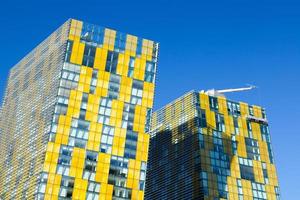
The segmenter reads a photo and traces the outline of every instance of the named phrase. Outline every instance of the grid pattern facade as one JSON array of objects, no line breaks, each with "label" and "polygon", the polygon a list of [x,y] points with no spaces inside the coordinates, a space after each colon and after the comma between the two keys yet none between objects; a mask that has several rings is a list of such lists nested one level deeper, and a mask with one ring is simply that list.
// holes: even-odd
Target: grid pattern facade
[{"label": "grid pattern facade", "polygon": [[10,200],[19,199],[33,199],[39,175],[42,170],[45,152],[45,148],[48,142],[48,135],[52,120],[54,108],[59,85],[60,70],[62,69],[66,41],[68,37],[69,22],[66,22],[11,69],[5,95],[3,102],[0,123],[0,199]]},{"label": "grid pattern facade", "polygon": [[[53,73],[48,73],[49,62],[40,67],[44,71],[43,75],[52,78],[57,77],[53,84],[53,91],[41,94],[44,102],[52,101],[47,118],[43,118],[47,125],[43,134],[38,130],[34,133],[39,137],[43,138],[39,145],[38,154],[32,157],[37,160],[38,168],[28,179],[32,184],[28,187],[31,192],[26,198],[33,199],[144,199],[145,178],[148,154],[149,136],[146,132],[149,128],[153,102],[155,78],[158,50],[158,44],[152,41],[72,19],[65,23],[66,34],[61,38],[63,47],[58,52],[64,56],[54,56],[59,62],[54,64],[58,69]],[[2,143],[6,143],[7,138],[10,138],[8,129],[21,124],[28,127],[28,122],[23,119],[15,124],[11,124],[6,130],[5,121],[10,122],[13,114],[10,110],[18,110],[14,107],[6,105],[12,98],[7,94],[11,93],[10,85],[13,81],[11,77],[17,67],[13,67],[9,80],[7,92],[3,106],[3,115],[10,114],[11,116],[2,119],[1,128],[5,127],[0,137]],[[17,184],[15,180],[4,181],[10,170],[1,170],[1,182],[10,184],[13,186],[0,187],[0,194],[5,199],[22,199],[22,189],[16,189],[15,196],[10,192]],[[9,160],[19,155],[19,145],[14,145],[12,150],[8,144],[4,149],[1,145],[1,154],[10,156]],[[18,129],[18,133],[26,136],[22,143],[26,145],[31,144],[32,137],[28,131]],[[12,170],[19,171],[18,167],[22,164],[17,157],[15,162],[10,165]],[[41,126],[40,122],[33,119],[33,123],[37,128]],[[31,71],[39,67],[34,63],[29,67]],[[31,155],[27,149],[22,149],[24,155]],[[21,90],[14,95],[18,97],[24,95]],[[49,85],[50,80],[45,80],[40,84]],[[29,173],[29,169],[24,167],[23,175]],[[11,141],[18,141],[21,136],[17,136]],[[28,106],[32,106],[32,100],[28,99]],[[33,83],[29,82],[27,87],[33,87]],[[31,93],[31,98],[35,98],[35,93]],[[1,164],[6,164],[6,160],[1,160]],[[28,112],[29,108],[24,108],[24,112]]]},{"label": "grid pattern facade", "polygon": [[151,134],[145,195],[145,199],[149,200],[156,199],[218,199],[255,200],[272,199],[276,200],[280,199],[278,183],[270,141],[270,135],[265,110],[258,106],[252,106],[242,102],[234,102],[222,97],[216,97],[201,93],[192,91],[170,103],[163,108],[153,113],[151,121]]}]

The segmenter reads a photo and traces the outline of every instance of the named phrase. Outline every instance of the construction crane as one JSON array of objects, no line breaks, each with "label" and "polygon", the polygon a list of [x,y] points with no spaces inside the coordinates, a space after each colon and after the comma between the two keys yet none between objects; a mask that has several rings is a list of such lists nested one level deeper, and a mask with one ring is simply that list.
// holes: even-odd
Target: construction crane
[{"label": "construction crane", "polygon": [[253,85],[249,85],[248,87],[236,88],[226,89],[218,90],[212,89],[205,91],[202,90],[201,92],[207,94],[211,96],[224,96],[224,93],[237,92],[245,91],[255,89],[253,88],[257,88],[257,87]]},{"label": "construction crane", "polygon": [[[256,86],[250,85],[248,87],[236,88],[229,89],[225,89],[219,90],[211,89],[207,91],[205,91],[203,90],[199,92],[203,93],[208,94],[208,95],[217,97],[218,96],[223,96],[224,98],[224,93],[237,92],[245,91],[250,90],[257,88]],[[268,123],[267,119],[248,115],[248,116],[245,117],[250,121],[252,121],[264,124],[268,124]]]}]

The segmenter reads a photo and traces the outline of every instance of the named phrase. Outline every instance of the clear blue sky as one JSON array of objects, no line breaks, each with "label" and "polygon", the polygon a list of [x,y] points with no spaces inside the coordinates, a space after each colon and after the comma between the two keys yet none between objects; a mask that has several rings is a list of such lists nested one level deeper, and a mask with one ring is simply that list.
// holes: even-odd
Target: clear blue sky
[{"label": "clear blue sky", "polygon": [[192,89],[226,88],[243,86],[248,83],[258,85],[260,89],[228,96],[235,100],[241,100],[266,107],[271,129],[272,139],[283,199],[290,200],[299,199],[300,193],[300,131],[299,127],[300,121],[300,83],[299,79],[300,71],[300,2],[288,0],[260,0],[194,1],[186,0],[182,1],[174,0],[130,1],[118,0],[95,1],[88,0],[76,1],[27,1],[2,1],[0,9],[0,93],[2,97],[9,69],[21,58],[66,20],[71,17],[152,39],[160,42],[159,63],[155,107],[160,107],[177,97]]}]

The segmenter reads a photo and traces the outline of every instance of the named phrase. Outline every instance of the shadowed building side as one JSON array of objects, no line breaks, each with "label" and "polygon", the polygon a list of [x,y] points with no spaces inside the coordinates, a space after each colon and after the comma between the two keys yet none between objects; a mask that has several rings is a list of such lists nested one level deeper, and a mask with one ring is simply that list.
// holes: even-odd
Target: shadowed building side
[{"label": "shadowed building side", "polygon": [[70,21],[67,21],[12,68],[10,71],[5,94],[2,106],[2,114],[0,118],[0,198],[5,199],[33,199],[33,196],[36,191],[36,186],[39,180],[40,172],[42,171],[46,148],[49,137],[49,132],[52,122],[60,80],[60,73],[62,69],[70,24]]},{"label": "shadowed building side", "polygon": [[153,113],[151,125],[151,135],[146,184],[145,199],[149,200],[154,199],[255,199],[274,199],[279,198],[279,191],[277,179],[265,116],[264,110],[256,106],[249,106],[244,103],[238,103],[227,100],[223,97],[210,96],[206,94],[193,91],[170,103],[163,108]]},{"label": "shadowed building side", "polygon": [[[149,160],[147,173],[146,192],[146,199],[204,199],[204,194],[207,193],[207,189],[203,183],[202,171],[206,171],[209,176],[216,181],[215,174],[224,175],[228,175],[232,158],[232,143],[231,138],[223,136],[222,141],[224,145],[220,144],[214,144],[214,137],[207,135],[200,136],[198,127],[201,119],[195,118],[178,127],[180,134],[185,135],[184,139],[178,140],[173,144],[172,139],[173,135],[177,130],[168,130],[160,132],[154,137],[151,139],[151,143],[149,151]],[[219,151],[224,163],[222,168],[216,167],[212,169],[203,167],[209,157],[205,155],[204,146],[212,152],[218,148]],[[218,191],[218,187],[216,183],[209,186],[214,191]],[[152,191],[151,196],[148,196],[148,189]],[[154,175],[156,178],[152,178]]]}]

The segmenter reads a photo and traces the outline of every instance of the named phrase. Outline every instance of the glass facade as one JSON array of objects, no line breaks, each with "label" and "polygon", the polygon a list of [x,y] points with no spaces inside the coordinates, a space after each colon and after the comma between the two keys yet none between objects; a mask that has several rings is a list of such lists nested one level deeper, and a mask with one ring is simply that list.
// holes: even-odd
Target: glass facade
[{"label": "glass facade", "polygon": [[270,142],[269,128],[264,109],[258,106],[250,106],[246,103],[230,101],[223,97],[210,96],[206,94],[192,91],[153,113],[151,123],[151,134],[146,182],[145,199],[149,200],[156,199],[166,200],[175,199],[197,200],[202,199],[212,200],[221,199],[236,199],[240,200],[247,199],[280,199],[277,176]]},{"label": "glass facade", "polygon": [[148,120],[152,110],[153,102],[158,51],[158,43],[131,35],[76,20],[70,19],[21,61],[11,70],[5,97],[2,108],[0,123],[0,168],[6,170],[0,170],[0,198],[5,199],[120,199],[143,199],[150,136],[146,132],[150,125]]}]

